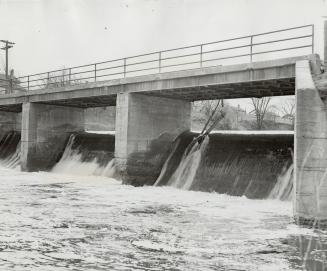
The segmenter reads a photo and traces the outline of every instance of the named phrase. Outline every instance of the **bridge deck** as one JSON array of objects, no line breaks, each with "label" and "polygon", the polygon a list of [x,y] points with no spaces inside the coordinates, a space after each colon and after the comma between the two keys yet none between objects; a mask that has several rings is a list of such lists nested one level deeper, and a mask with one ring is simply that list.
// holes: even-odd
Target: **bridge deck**
[{"label": "bridge deck", "polygon": [[279,59],[270,61],[258,62],[236,65],[210,67],[173,72],[156,74],[83,84],[29,91],[22,93],[0,95],[0,110],[20,112],[22,103],[27,102],[32,102],[86,108],[90,107],[113,106],[116,104],[116,97],[118,93],[131,92],[142,93],[148,95],[159,96],[190,101],[214,99],[227,99],[272,96],[293,95],[295,91],[295,63],[300,60],[307,59],[317,62],[318,55],[308,55],[304,56]]}]

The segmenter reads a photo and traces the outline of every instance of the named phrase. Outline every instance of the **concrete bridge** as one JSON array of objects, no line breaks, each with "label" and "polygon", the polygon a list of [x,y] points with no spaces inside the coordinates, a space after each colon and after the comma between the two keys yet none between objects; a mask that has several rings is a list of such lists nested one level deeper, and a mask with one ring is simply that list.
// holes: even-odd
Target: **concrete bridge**
[{"label": "concrete bridge", "polygon": [[[158,72],[144,75],[127,77],[127,60],[135,57],[122,59],[123,65],[114,67],[123,69],[123,78],[99,81],[99,64],[85,65],[94,67],[94,78],[94,82],[83,82],[71,78],[78,73],[72,71],[83,66],[65,69],[68,73],[56,74],[51,77],[51,72],[26,76],[19,79],[26,91],[12,92],[0,96],[0,106],[3,116],[0,120],[2,131],[16,129],[21,131],[21,158],[22,170],[31,171],[50,169],[59,158],[71,133],[84,130],[84,119],[85,109],[93,107],[116,106],[116,128],[115,155],[117,167],[126,182],[138,185],[146,184],[157,177],[171,142],[177,135],[190,128],[191,102],[197,100],[242,98],[290,95],[296,95],[295,162],[295,216],[300,223],[308,223],[316,217],[320,222],[327,221],[327,185],[325,181],[327,177],[327,108],[321,91],[316,88],[313,77],[321,76],[319,56],[311,53],[292,57],[276,58],[266,61],[252,61],[255,55],[288,50],[293,50],[309,47],[313,50],[313,43],[309,46],[304,45],[254,52],[255,46],[311,38],[313,42],[313,33],[262,42],[254,42],[255,38],[277,33],[278,31],[271,32],[227,40],[250,39],[250,44],[213,50],[224,54],[226,50],[247,49],[251,51],[247,54],[243,53],[229,58],[250,57],[245,63],[229,65],[203,65],[212,60],[205,60],[203,56],[213,52],[203,49],[213,43],[198,45],[200,50],[197,68],[163,72],[163,61],[175,58],[162,56],[177,49],[152,53],[158,55]],[[130,66],[148,63],[147,61],[138,61]],[[55,78],[65,79],[58,83]],[[189,53],[185,56],[192,56],[197,54]],[[32,79],[41,75],[46,77]],[[281,32],[297,29],[291,28]],[[197,47],[192,46],[181,49]]]}]

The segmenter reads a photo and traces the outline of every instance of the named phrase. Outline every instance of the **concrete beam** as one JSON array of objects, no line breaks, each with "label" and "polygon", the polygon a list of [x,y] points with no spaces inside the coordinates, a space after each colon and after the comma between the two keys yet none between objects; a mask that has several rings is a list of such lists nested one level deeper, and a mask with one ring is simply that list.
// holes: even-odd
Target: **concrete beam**
[{"label": "concrete beam", "polygon": [[319,92],[316,88],[311,75],[310,65],[309,61],[300,61],[296,63],[296,112],[295,135],[295,155],[294,159],[295,167],[295,193],[294,204],[295,218],[299,224],[321,225],[327,223],[327,128],[327,105],[321,98]]},{"label": "concrete beam", "polygon": [[118,94],[116,112],[116,131],[115,152],[116,164],[124,182],[130,184],[136,185],[153,184],[160,173],[161,168],[168,154],[168,151],[174,138],[182,132],[190,129],[190,125],[191,103],[180,100],[156,97],[147,95],[128,93]]},{"label": "concrete beam", "polygon": [[23,103],[22,114],[21,149],[21,166],[23,171],[30,171],[49,170],[60,157],[63,151],[70,134],[74,132],[83,131],[84,129],[84,109],[82,109],[31,103]]},{"label": "concrete beam", "polygon": [[[205,88],[203,92],[209,94],[210,88],[222,86],[224,90],[226,85],[235,85],[237,89],[242,89],[242,91],[238,91],[237,95],[230,95],[232,91],[226,91],[221,98],[231,98],[254,97],[259,96],[255,93],[249,93],[247,87],[242,88],[243,83],[267,81],[271,81],[277,83],[275,88],[279,88],[277,79],[287,79],[295,77],[295,65],[296,61],[306,59],[313,61],[318,58],[317,54],[297,57],[286,58],[269,61],[265,61],[235,65],[207,67],[196,69],[171,72],[141,76],[104,81],[49,89],[35,90],[31,90],[23,94],[9,94],[0,96],[0,106],[10,106],[27,102],[48,103],[72,106],[78,106],[78,102],[80,102],[81,107],[95,106],[98,101],[99,106],[105,106],[104,102],[109,103],[106,105],[112,105],[118,93],[150,93],[150,95],[159,95],[163,96],[166,92],[173,91],[185,91],[190,95],[184,100],[196,100],[198,94],[199,88]],[[282,91],[275,95],[283,95]],[[294,85],[290,88],[294,91]],[[182,97],[175,96],[180,100]],[[208,95],[207,99],[211,99]]]}]

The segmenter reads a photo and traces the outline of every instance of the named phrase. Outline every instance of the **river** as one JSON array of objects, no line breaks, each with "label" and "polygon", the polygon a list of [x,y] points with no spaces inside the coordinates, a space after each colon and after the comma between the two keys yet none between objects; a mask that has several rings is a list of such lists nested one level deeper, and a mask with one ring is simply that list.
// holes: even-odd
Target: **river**
[{"label": "river", "polygon": [[0,270],[89,270],[253,270],[325,270],[325,256],[327,235],[323,232],[299,227],[294,224],[292,218],[292,205],[290,201],[268,200],[258,200],[207,192],[186,191],[170,187],[137,187],[122,185],[119,181],[104,177],[63,175],[43,172],[35,173],[22,172],[12,169],[0,168]]}]

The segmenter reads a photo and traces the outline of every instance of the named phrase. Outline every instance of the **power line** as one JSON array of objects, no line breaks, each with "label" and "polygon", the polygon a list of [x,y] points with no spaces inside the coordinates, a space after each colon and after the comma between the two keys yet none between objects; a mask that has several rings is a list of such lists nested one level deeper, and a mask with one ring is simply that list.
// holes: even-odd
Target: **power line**
[{"label": "power line", "polygon": [[0,49],[5,50],[6,54],[6,61],[5,70],[6,78],[8,78],[8,62],[9,64],[8,57],[9,57],[8,52],[9,49],[12,48],[15,43],[11,42],[7,40],[0,40],[0,42],[4,43],[5,45],[4,47],[0,48]]}]

